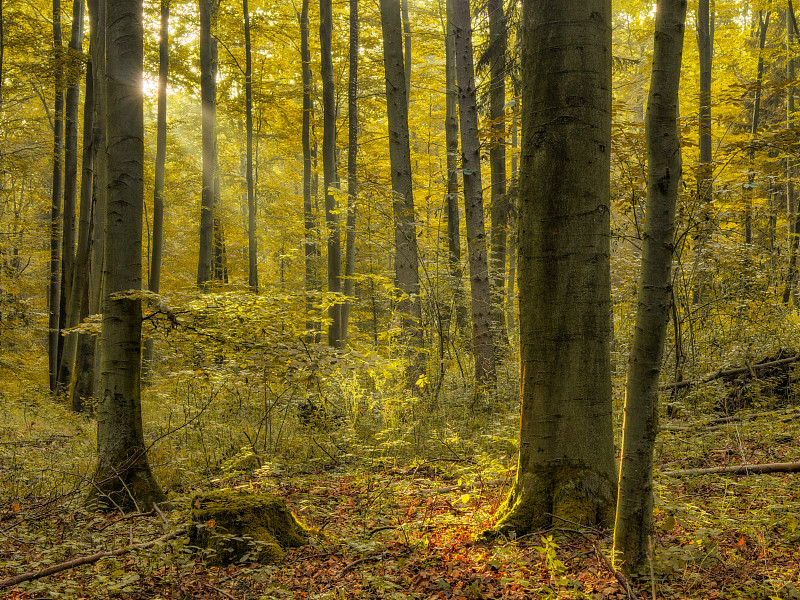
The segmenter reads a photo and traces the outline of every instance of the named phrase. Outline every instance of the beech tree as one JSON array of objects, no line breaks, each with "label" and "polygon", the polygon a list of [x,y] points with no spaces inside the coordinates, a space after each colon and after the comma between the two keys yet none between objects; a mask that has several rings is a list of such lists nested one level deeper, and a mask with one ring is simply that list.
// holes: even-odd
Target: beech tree
[{"label": "beech tree", "polygon": [[107,173],[106,234],[114,243],[105,244],[104,291],[101,354],[101,385],[97,416],[98,461],[91,498],[107,506],[150,511],[154,503],[163,501],[165,497],[155,480],[148,464],[142,426],[141,404],[142,306],[138,292],[142,283],[142,235],[144,159],[143,90],[143,59],[142,0],[106,0],[106,27]]},{"label": "beech tree", "polygon": [[674,247],[674,225],[678,191],[682,174],[682,159],[678,128],[678,96],[687,5],[686,0],[659,0],[656,9],[653,61],[646,117],[648,184],[635,330],[630,354],[626,389],[622,449],[614,539],[615,562],[629,574],[644,568],[651,557],[653,529],[653,458],[658,427],[658,390],[663,352],[672,301],[672,262]]},{"label": "beech tree", "polygon": [[522,132],[520,172],[519,257],[521,428],[517,475],[495,530],[523,534],[560,522],[589,526],[612,523],[615,503],[615,463],[611,415],[610,308],[610,217],[611,67],[611,0],[524,0],[522,10]]}]

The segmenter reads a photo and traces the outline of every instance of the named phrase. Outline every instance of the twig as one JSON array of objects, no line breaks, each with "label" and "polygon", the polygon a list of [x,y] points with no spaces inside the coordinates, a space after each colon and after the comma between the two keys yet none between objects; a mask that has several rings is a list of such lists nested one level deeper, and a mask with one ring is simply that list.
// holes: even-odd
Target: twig
[{"label": "twig", "polygon": [[148,542],[132,545],[112,551],[103,551],[90,555],[76,558],[69,561],[63,562],[44,569],[37,572],[31,572],[25,573],[0,581],[0,588],[4,588],[14,586],[20,583],[41,578],[80,566],[96,563],[103,558],[112,556],[116,557],[124,555],[135,550],[146,549],[156,544],[174,539],[183,534],[185,527]]},{"label": "twig", "polygon": [[375,528],[369,531],[368,536],[369,537],[370,537],[376,533],[386,530],[393,530],[400,526],[394,525],[390,525],[388,526],[384,526]]},{"label": "twig", "polygon": [[203,583],[204,586],[231,600],[237,600],[236,598],[223,590],[219,588],[207,583]]},{"label": "twig", "polygon": [[126,520],[142,517],[152,516],[155,512],[151,510],[151,511],[143,513],[133,513],[111,521],[93,530],[96,532],[102,531],[111,526]]},{"label": "twig", "polygon": [[371,561],[376,560],[381,560],[386,556],[386,552],[374,555],[363,557],[346,565],[339,575],[343,575],[347,572],[360,564]]},{"label": "twig", "polygon": [[614,576],[626,592],[630,600],[637,600],[636,596],[623,574],[615,569],[608,559],[603,553],[596,541],[593,543],[596,555],[597,555],[607,568]]}]

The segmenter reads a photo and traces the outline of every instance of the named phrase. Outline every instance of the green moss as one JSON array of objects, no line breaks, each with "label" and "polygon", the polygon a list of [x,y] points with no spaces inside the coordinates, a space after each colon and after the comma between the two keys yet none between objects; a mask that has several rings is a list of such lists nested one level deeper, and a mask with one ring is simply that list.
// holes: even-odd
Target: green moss
[{"label": "green moss", "polygon": [[307,543],[307,533],[297,521],[282,499],[268,494],[225,489],[195,496],[192,502],[192,521],[188,530],[190,544],[209,550],[208,563],[220,565],[249,561],[264,564],[276,564],[284,558],[284,548],[301,546]]},{"label": "green moss", "polygon": [[609,479],[579,463],[564,461],[547,465],[536,465],[525,472],[518,473],[516,482],[508,497],[498,512],[500,519],[493,529],[482,533],[482,541],[489,541],[500,535],[511,535],[520,536],[555,525],[592,527],[601,524],[609,525],[613,521],[614,507],[614,484]]}]

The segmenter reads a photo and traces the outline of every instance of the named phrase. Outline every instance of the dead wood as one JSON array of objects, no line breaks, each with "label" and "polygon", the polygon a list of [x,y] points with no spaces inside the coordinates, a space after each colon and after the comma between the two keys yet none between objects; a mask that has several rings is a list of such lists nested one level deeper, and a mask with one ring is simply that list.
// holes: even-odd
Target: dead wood
[{"label": "dead wood", "polygon": [[70,569],[81,566],[95,563],[103,558],[112,556],[116,557],[124,555],[135,550],[146,549],[160,543],[174,539],[185,533],[184,528],[180,530],[167,534],[151,541],[138,544],[135,544],[112,551],[103,551],[90,555],[80,557],[48,567],[39,571],[25,573],[0,581],[0,588],[10,587],[18,584],[52,575]]},{"label": "dead wood", "polygon": [[761,464],[735,465],[722,467],[700,468],[669,471],[662,472],[663,476],[674,477],[688,475],[720,474],[746,475],[775,473],[784,472],[800,472],[800,462],[792,462],[790,463],[775,463]]},{"label": "dead wood", "polygon": [[800,360],[800,355],[785,358],[778,360],[757,364],[753,364],[743,367],[717,371],[706,376],[699,380],[686,380],[672,383],[660,386],[658,390],[675,390],[696,385],[701,385],[720,378],[746,373],[751,373],[759,371],[766,368],[790,364]]}]

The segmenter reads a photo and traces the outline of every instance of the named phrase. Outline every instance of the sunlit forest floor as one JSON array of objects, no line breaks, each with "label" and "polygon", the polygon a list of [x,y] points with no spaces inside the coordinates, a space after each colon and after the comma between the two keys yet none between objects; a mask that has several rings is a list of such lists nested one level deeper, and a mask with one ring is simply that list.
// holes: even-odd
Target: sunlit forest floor
[{"label": "sunlit forest floor", "polygon": [[[686,468],[797,461],[800,456],[800,411],[794,402],[752,406],[736,413],[737,420],[718,425],[690,404],[674,406],[659,438],[656,461],[656,532],[651,573],[630,583],[630,594],[609,566],[610,531],[585,530],[573,523],[558,523],[553,529],[485,546],[475,542],[480,533],[491,526],[514,478],[516,407],[475,417],[478,427],[417,422],[417,436],[429,426],[429,443],[417,457],[390,444],[365,450],[345,435],[348,425],[329,431],[298,428],[294,438],[284,438],[283,454],[259,465],[236,455],[203,469],[202,450],[188,455],[177,432],[158,441],[151,459],[174,507],[163,515],[101,515],[84,507],[94,448],[94,421],[72,414],[33,389],[1,395],[5,420],[0,427],[0,579],[89,555],[155,539],[186,524],[191,497],[200,491],[235,486],[278,493],[312,534],[310,545],[290,550],[281,566],[244,565],[212,568],[180,537],[149,548],[70,569],[5,590],[13,600],[56,598],[184,599],[401,598],[589,598],[594,600],[624,598],[800,598],[800,474],[667,476],[665,472]],[[166,424],[149,422],[147,435],[154,440]],[[487,434],[496,451],[485,450]],[[191,420],[184,429],[202,427]]]}]

